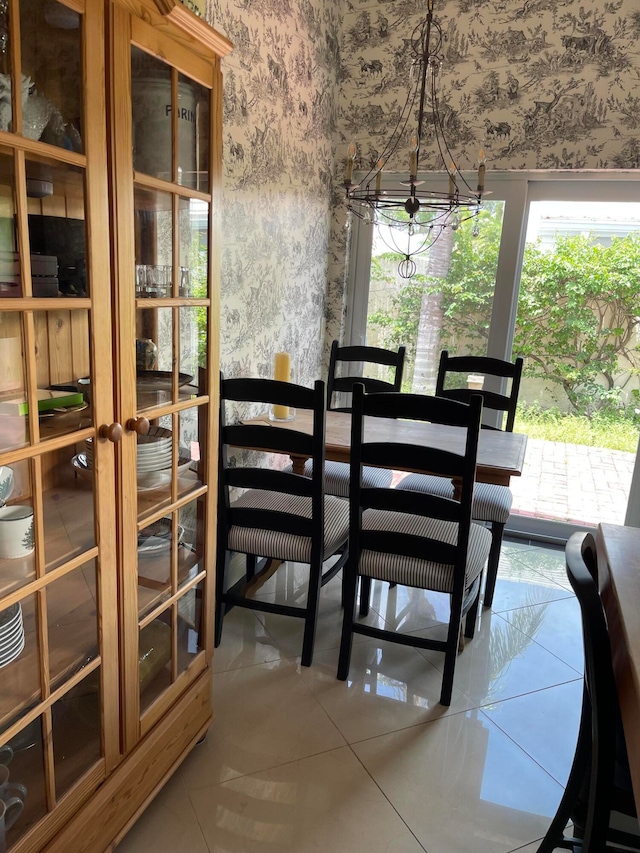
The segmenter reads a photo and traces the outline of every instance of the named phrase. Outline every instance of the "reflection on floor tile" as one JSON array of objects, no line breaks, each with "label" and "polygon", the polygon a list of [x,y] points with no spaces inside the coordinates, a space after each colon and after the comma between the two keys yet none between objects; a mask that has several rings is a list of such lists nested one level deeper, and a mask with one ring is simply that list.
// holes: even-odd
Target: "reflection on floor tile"
[{"label": "reflection on floor tile", "polygon": [[[491,707],[484,708],[483,712],[528,754],[561,784],[565,784],[574,755],[581,712],[583,683],[582,677],[574,682],[556,686],[498,703]],[[550,720],[557,721],[557,725],[549,725]]]},{"label": "reflection on floor tile", "polygon": [[[467,640],[463,653],[458,656],[455,669],[454,686],[461,691],[477,706],[482,706],[555,685],[575,680],[577,673],[533,640],[530,635],[534,632],[536,623],[541,618],[539,608],[523,608],[518,627],[488,610],[483,612],[473,640]],[[443,669],[444,655],[439,652],[421,649],[418,651],[438,668]],[[441,627],[417,633],[421,636],[444,639],[444,632]]]},{"label": "reflection on floor tile", "polygon": [[349,749],[342,748],[195,792],[192,799],[211,853],[246,853],[269,850],[279,853],[315,853],[321,851],[342,851],[350,853],[371,853],[376,850],[394,853],[423,853],[421,847]]},{"label": "reflection on floor tile", "polygon": [[476,710],[355,744],[352,748],[401,817],[429,853],[459,853],[462,849],[480,853],[506,853],[543,835],[556,808],[562,788],[501,731]]},{"label": "reflection on floor tile", "polygon": [[142,815],[117,847],[117,853],[175,853],[182,850],[192,853],[208,853],[209,848],[206,843],[179,770],[177,771],[155,798],[152,804]]},{"label": "reflection on floor tile", "polygon": [[367,638],[367,642],[353,646],[348,681],[338,681],[336,677],[338,657],[337,651],[317,654],[311,668],[300,667],[300,676],[349,743],[421,723],[470,708],[473,704],[455,688],[449,708],[439,704],[443,675],[412,648]]},{"label": "reflection on floor tile", "polygon": [[[567,584],[562,551],[506,541],[503,546],[493,609],[481,612],[476,634],[458,658],[451,707],[439,706],[444,655],[356,635],[348,681],[338,682],[336,675],[342,618],[339,577],[323,587],[313,666],[301,668],[302,623],[295,619],[234,608],[225,619],[222,643],[214,657],[214,722],[204,743],[195,748],[118,848],[118,853],[160,853],[187,850],[191,853],[325,853],[534,853],[555,811],[573,754],[580,707],[582,652],[580,620],[574,596]],[[368,624],[440,638],[449,614],[449,597],[375,582]],[[308,567],[290,563],[254,593],[265,600],[305,602]]]},{"label": "reflection on floor tile", "polygon": [[583,643],[579,605],[575,596],[528,607],[524,607],[501,613],[501,617],[525,632],[540,645],[577,671],[582,675],[584,660]]},{"label": "reflection on floor tile", "polygon": [[344,739],[301,679],[293,661],[278,661],[218,674],[214,678],[213,704],[215,721],[200,749],[193,750],[183,764],[183,777],[189,791],[345,745]]}]

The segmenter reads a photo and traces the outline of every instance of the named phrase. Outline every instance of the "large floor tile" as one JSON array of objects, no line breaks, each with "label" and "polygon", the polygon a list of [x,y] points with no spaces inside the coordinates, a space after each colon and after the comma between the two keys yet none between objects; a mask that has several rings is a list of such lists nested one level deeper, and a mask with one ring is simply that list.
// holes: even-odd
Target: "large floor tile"
[{"label": "large floor tile", "polygon": [[557,549],[529,547],[513,552],[512,560],[533,570],[562,587],[566,589],[571,590],[566,571],[564,549]]},{"label": "large floor tile", "polygon": [[213,673],[241,668],[279,659],[283,656],[254,612],[246,609],[235,607],[224,617],[222,637],[220,645],[214,652],[213,663]]},{"label": "large floor tile", "polygon": [[460,691],[454,689],[450,707],[445,707],[439,704],[442,681],[442,674],[412,648],[382,641],[368,639],[365,643],[353,644],[349,678],[345,681],[336,680],[338,649],[316,654],[313,666],[309,668],[300,667],[300,675],[347,741],[351,743],[465,710],[473,705]]},{"label": "large floor tile", "polygon": [[[564,787],[567,780],[575,752],[582,703],[583,681],[580,679],[570,683],[556,686],[498,703],[492,707],[488,707],[482,710],[491,720]],[[552,726],[549,721],[556,721]]]},{"label": "large floor tile", "polygon": [[279,661],[222,673],[215,675],[213,697],[214,720],[205,742],[191,752],[183,766],[183,777],[189,791],[214,784],[344,745],[344,739],[298,674],[295,663],[290,661]]},{"label": "large floor tile", "polygon": [[531,842],[544,835],[563,789],[501,731],[479,712],[472,711],[355,744],[352,748],[388,799],[428,853],[459,853],[466,850],[475,853],[504,853]]},{"label": "large floor tile", "polygon": [[[477,706],[490,704],[555,685],[575,680],[577,673],[537,643],[526,633],[527,625],[526,620],[518,627],[488,610],[484,610],[473,640],[467,641],[463,653],[458,656],[455,669],[454,686],[462,692]],[[444,658],[442,653],[422,649],[418,651],[439,669],[443,668]],[[422,632],[417,632],[419,636],[431,636],[442,639],[444,635],[442,628],[435,628]],[[538,617],[534,608],[528,608],[531,621]]]},{"label": "large floor tile", "polygon": [[176,853],[176,851],[189,851],[189,853],[208,853],[209,848],[206,843],[180,773],[179,769],[171,778],[147,808],[116,849],[117,853]]},{"label": "large floor tile", "polygon": [[421,630],[448,621],[450,612],[450,595],[401,585],[392,587],[386,582],[373,581],[370,600],[371,605],[385,620],[387,629],[409,632]]},{"label": "large floor tile", "polygon": [[211,853],[260,853],[267,850],[277,853],[324,853],[328,851],[361,853],[424,853],[422,848],[348,748],[342,748],[192,793],[192,800]]},{"label": "large floor tile", "polygon": [[581,674],[583,670],[584,658],[581,613],[577,599],[572,593],[571,597],[503,612],[500,616],[519,628],[543,647]]}]

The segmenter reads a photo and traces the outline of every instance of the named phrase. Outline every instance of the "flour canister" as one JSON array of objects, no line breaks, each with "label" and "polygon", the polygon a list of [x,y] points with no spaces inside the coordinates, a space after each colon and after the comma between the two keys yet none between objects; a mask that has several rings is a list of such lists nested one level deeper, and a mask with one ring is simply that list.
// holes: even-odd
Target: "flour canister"
[{"label": "flour canister", "polygon": [[[134,78],[132,80],[132,95],[134,147],[134,169],[167,180],[171,177],[171,80],[161,78]],[[196,171],[197,117],[195,92],[191,85],[180,82],[178,88],[178,165],[182,172],[192,172]]]}]

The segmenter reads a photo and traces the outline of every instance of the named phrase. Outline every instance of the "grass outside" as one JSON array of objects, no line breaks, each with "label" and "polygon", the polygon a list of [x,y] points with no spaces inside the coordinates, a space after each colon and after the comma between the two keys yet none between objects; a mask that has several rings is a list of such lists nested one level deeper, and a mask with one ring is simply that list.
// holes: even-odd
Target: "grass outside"
[{"label": "grass outside", "polygon": [[527,407],[519,405],[516,416],[514,431],[524,433],[530,437],[543,440],[599,447],[629,452],[635,454],[638,446],[639,426],[628,418],[612,415],[596,414],[592,416],[568,414],[563,413],[556,409],[542,409],[536,406]]}]

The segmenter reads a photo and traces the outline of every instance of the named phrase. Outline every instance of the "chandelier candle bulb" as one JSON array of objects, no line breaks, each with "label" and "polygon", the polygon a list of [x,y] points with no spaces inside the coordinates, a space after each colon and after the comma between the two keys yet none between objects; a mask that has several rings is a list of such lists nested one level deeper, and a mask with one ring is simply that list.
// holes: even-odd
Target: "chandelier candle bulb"
[{"label": "chandelier candle bulb", "polygon": [[477,191],[480,193],[484,191],[485,173],[486,165],[486,161],[485,150],[483,146],[479,150],[478,157],[478,161],[479,165],[478,170],[478,180]]},{"label": "chandelier candle bulb", "polygon": [[[286,352],[277,352],[274,357],[274,380],[285,382],[290,382],[290,370],[291,364],[290,355]],[[290,415],[289,406],[273,405],[273,417],[277,420],[288,420]]]},{"label": "chandelier candle bulb", "polygon": [[414,180],[417,176],[417,158],[419,143],[417,135],[413,134],[411,138],[410,149],[410,177]]},{"label": "chandelier candle bulb", "polygon": [[355,141],[352,141],[348,149],[347,169],[346,173],[345,184],[351,184],[353,176],[354,161],[356,153],[356,145]]}]

